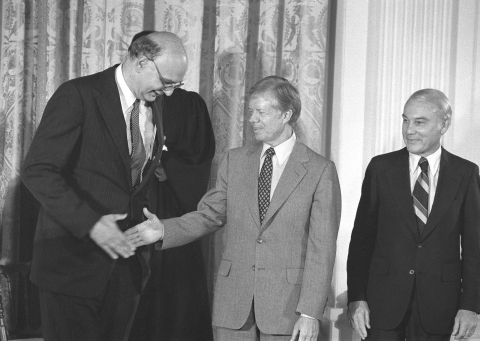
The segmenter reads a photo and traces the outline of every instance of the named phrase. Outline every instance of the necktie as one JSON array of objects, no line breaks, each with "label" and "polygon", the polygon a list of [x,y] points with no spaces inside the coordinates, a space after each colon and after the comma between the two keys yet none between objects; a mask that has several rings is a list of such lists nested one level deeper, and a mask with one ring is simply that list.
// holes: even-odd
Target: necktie
[{"label": "necktie", "polygon": [[130,123],[132,152],[131,157],[131,164],[132,186],[133,190],[137,187],[140,182],[142,169],[144,165],[146,157],[145,149],[140,131],[139,124],[139,106],[140,100],[136,99],[131,112]]},{"label": "necktie", "polygon": [[417,219],[417,222],[420,234],[422,234],[425,226],[427,222],[428,216],[429,183],[428,170],[428,160],[422,156],[419,161],[419,165],[421,169],[421,172],[416,181],[413,192],[413,196],[414,208]]},{"label": "necktie", "polygon": [[272,176],[273,167],[272,162],[272,158],[275,153],[274,149],[271,147],[265,151],[265,157],[260,174],[258,184],[258,197],[260,217],[260,223],[262,223],[268,209],[270,201],[271,180]]}]

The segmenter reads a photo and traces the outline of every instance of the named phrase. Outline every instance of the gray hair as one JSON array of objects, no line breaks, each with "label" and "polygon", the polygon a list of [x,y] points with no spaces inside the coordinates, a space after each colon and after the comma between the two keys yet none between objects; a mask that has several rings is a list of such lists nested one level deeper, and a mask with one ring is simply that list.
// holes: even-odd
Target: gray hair
[{"label": "gray hair", "polygon": [[288,123],[292,126],[295,124],[299,117],[301,112],[301,99],[298,90],[285,78],[277,76],[267,76],[256,83],[249,89],[249,97],[252,98],[261,95],[270,95],[274,100],[274,105],[282,112],[292,111],[291,117]]},{"label": "gray hair", "polygon": [[451,118],[452,114],[452,110],[451,105],[448,99],[444,93],[439,90],[433,89],[423,89],[417,91],[410,96],[406,103],[406,104],[413,100],[431,104],[436,105],[440,112],[443,116],[444,120]]},{"label": "gray hair", "polygon": [[128,54],[131,59],[134,59],[144,55],[148,58],[152,59],[156,56],[161,54],[164,49],[160,44],[149,38],[148,35],[144,35],[137,38],[134,37],[131,44],[128,49]]}]

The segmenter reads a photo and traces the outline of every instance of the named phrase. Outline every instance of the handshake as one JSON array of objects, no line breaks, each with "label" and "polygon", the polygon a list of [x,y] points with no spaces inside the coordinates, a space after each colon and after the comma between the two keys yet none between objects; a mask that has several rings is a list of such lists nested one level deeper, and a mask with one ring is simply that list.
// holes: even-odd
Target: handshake
[{"label": "handshake", "polygon": [[116,259],[120,256],[124,258],[127,258],[133,255],[137,247],[154,243],[163,239],[164,233],[164,226],[155,214],[150,213],[147,208],[143,208],[143,212],[147,219],[143,222],[133,227],[122,233],[118,227],[116,221],[121,220],[126,218],[127,214],[112,214],[103,216],[93,227],[90,232],[90,236],[93,241],[108,254],[111,258]]}]

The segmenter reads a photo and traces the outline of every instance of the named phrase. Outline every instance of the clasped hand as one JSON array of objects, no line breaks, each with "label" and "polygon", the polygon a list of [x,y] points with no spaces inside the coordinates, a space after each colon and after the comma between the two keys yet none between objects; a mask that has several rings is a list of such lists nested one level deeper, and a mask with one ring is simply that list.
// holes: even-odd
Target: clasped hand
[{"label": "clasped hand", "polygon": [[112,258],[116,259],[120,256],[124,258],[127,258],[133,255],[136,248],[126,237],[119,228],[117,224],[117,220],[122,220],[126,218],[128,214],[110,214],[101,217],[95,224],[90,231],[90,238]]},{"label": "clasped hand", "polygon": [[144,208],[143,211],[147,219],[143,222],[129,229],[124,233],[127,240],[131,243],[136,247],[151,244],[159,240],[163,239],[164,233],[164,227],[162,223],[155,214],[150,213],[147,208]]}]

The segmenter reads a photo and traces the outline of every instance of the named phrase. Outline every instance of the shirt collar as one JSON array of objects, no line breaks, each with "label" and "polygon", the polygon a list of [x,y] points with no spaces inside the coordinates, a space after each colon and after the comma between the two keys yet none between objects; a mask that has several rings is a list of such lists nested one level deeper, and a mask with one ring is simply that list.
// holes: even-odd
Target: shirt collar
[{"label": "shirt collar", "polygon": [[135,95],[132,92],[126,83],[126,82],[123,75],[122,68],[123,63],[116,68],[115,75],[116,81],[119,89],[119,93],[122,107],[122,111],[124,112],[129,108],[132,106],[136,99]]},{"label": "shirt collar", "polygon": [[[441,149],[442,151],[441,145],[434,153],[426,157],[428,161],[429,166],[431,174],[434,175],[438,172],[440,163],[441,155]],[[409,162],[410,172],[412,173],[416,171],[417,167],[419,167],[418,163],[421,157],[420,155],[414,154],[413,154],[409,152]]]},{"label": "shirt collar", "polygon": [[[292,151],[296,141],[296,137],[295,132],[293,132],[290,138],[278,145],[274,147],[276,157],[279,165],[283,165],[283,163],[287,160],[290,155]],[[268,148],[272,147],[264,142],[261,155],[264,157],[265,152]]]}]

